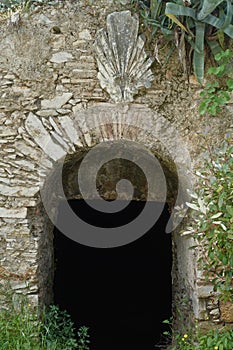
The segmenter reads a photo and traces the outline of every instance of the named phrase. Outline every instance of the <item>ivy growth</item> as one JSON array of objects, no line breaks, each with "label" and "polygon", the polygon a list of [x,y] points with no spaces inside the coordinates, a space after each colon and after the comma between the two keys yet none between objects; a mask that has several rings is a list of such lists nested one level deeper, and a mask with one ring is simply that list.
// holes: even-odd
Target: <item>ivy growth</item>
[{"label": "ivy growth", "polygon": [[199,263],[204,271],[206,280],[213,284],[215,290],[220,292],[222,300],[233,300],[233,239],[233,142],[230,138],[225,140],[219,148],[215,149],[209,148],[205,155],[203,170],[196,173],[199,178],[199,187],[196,193],[192,193],[192,202],[187,204],[191,209],[192,227],[188,227],[184,234],[191,234],[199,244],[197,246],[201,251]]},{"label": "ivy growth", "polygon": [[233,90],[233,80],[232,75],[233,71],[232,60],[232,53],[228,48],[226,51],[222,51],[215,55],[215,60],[219,62],[219,66],[209,68],[207,74],[214,76],[214,81],[207,84],[204,89],[200,94],[202,101],[199,107],[199,111],[201,115],[208,113],[214,116],[221,111],[221,107],[225,104],[230,100],[230,94]]}]

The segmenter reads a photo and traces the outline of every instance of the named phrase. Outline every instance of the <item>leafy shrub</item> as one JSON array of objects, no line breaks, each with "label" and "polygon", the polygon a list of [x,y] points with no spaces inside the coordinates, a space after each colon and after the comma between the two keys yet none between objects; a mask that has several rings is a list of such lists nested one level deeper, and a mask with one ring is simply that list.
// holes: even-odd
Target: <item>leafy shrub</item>
[{"label": "leafy shrub", "polygon": [[233,140],[230,137],[223,142],[219,148],[209,148],[205,155],[203,170],[196,173],[199,178],[199,186],[196,193],[191,194],[193,198],[192,203],[186,203],[192,210],[191,215],[192,221],[191,226],[182,234],[191,234],[199,242],[198,247],[201,251],[199,262],[204,271],[206,280],[213,284],[216,290],[220,292],[223,299],[228,300],[232,300],[233,295],[232,290],[233,266]]},{"label": "leafy shrub", "polygon": [[41,329],[42,337],[43,344],[48,348],[52,348],[52,346],[56,345],[56,348],[60,349],[68,350],[77,349],[78,345],[75,336],[75,330],[70,315],[65,311],[61,311],[56,305],[51,305],[48,310],[44,314],[43,321]]},{"label": "leafy shrub", "polygon": [[225,51],[221,51],[219,54],[215,55],[215,60],[221,63],[218,67],[213,67],[209,68],[207,74],[215,76],[215,81],[207,84],[204,89],[200,94],[202,101],[199,107],[200,114],[204,114],[207,112],[214,116],[221,111],[221,106],[227,103],[230,99],[230,94],[233,90],[233,80],[232,75],[233,71],[232,62],[232,52],[228,49]]},{"label": "leafy shrub", "polygon": [[222,329],[220,330],[211,330],[205,334],[200,336],[199,339],[199,343],[197,349],[199,350],[204,349],[225,350],[232,350],[233,348],[233,330]]}]

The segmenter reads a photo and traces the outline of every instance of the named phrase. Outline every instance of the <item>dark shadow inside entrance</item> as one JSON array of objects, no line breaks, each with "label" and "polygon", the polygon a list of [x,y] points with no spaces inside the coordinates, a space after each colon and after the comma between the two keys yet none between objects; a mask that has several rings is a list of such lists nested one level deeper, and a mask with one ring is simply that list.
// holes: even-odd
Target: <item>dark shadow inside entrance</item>
[{"label": "dark shadow inside entrance", "polygon": [[[172,249],[171,235],[164,232],[169,216],[168,209],[166,205],[159,219],[147,233],[132,243],[120,247],[107,249],[87,247],[71,240],[55,228],[54,233],[55,266],[54,289],[54,303],[67,310],[77,328],[82,325],[89,327],[89,331],[91,343],[90,350],[152,350],[156,349],[155,345],[163,342],[163,331],[167,330],[162,321],[171,317],[171,306],[172,300],[171,295],[172,287],[171,283]],[[68,203],[78,215],[89,223],[97,226],[108,227],[118,226],[127,223],[139,214],[145,204],[141,201],[132,201],[126,210],[116,214],[101,214],[90,209],[83,200],[72,200]],[[62,220],[62,210],[59,210],[58,220]]]}]

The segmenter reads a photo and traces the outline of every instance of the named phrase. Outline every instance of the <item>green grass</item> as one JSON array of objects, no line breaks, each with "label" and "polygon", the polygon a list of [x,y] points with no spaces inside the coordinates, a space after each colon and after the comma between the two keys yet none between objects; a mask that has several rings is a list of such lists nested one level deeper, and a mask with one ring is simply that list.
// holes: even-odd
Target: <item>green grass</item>
[{"label": "green grass", "polygon": [[57,306],[52,305],[38,317],[38,312],[25,299],[17,306],[12,303],[6,308],[0,310],[0,350],[71,350],[75,349],[80,350],[89,350],[89,341],[88,328],[83,326],[76,332],[70,317],[66,311],[61,311]]}]

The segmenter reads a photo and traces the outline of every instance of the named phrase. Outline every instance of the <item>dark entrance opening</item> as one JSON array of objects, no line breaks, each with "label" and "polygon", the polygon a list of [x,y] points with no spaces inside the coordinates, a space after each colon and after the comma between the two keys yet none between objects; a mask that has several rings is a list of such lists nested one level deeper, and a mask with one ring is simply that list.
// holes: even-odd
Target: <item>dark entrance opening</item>
[{"label": "dark entrance opening", "polygon": [[[55,228],[54,233],[55,266],[54,289],[54,303],[67,310],[77,328],[83,325],[89,327],[90,341],[90,350],[154,350],[163,340],[163,331],[167,330],[162,321],[171,317],[172,290],[171,279],[172,257],[172,244],[171,235],[164,232],[169,216],[168,209],[166,205],[159,219],[147,233],[132,243],[120,247],[107,249],[101,248],[94,248],[82,245],[68,238]],[[74,212],[89,223],[97,226],[108,227],[119,226],[128,222],[138,215],[145,204],[141,201],[131,201],[129,207],[117,214],[101,214],[88,207],[84,200],[70,200],[69,203]],[[62,220],[62,209],[59,210],[58,220]]]}]

